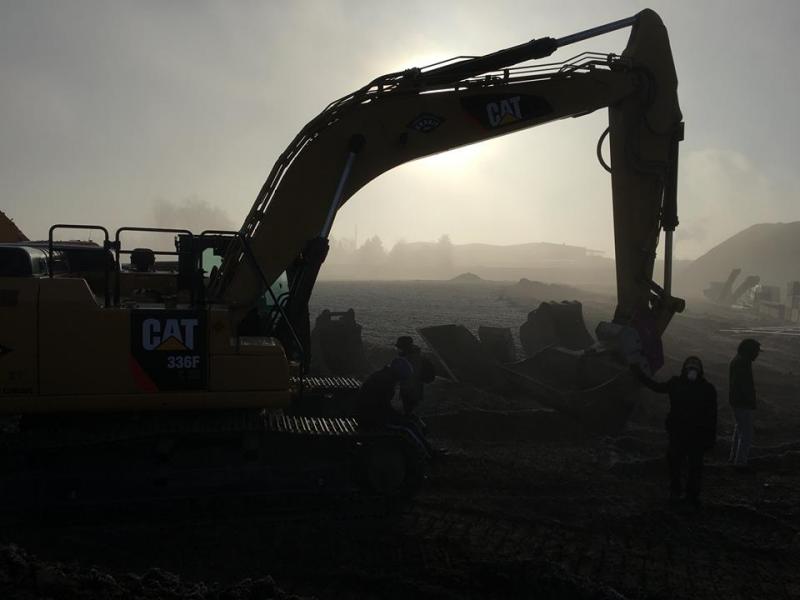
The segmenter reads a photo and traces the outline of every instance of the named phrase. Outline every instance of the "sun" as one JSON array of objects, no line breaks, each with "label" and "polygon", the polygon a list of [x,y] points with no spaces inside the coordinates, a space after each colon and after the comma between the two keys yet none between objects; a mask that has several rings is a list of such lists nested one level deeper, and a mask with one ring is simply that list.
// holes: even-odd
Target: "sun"
[{"label": "sun", "polygon": [[416,162],[416,166],[422,169],[440,172],[463,173],[468,172],[475,167],[486,158],[490,152],[485,143],[477,143],[453,149],[426,157]]}]

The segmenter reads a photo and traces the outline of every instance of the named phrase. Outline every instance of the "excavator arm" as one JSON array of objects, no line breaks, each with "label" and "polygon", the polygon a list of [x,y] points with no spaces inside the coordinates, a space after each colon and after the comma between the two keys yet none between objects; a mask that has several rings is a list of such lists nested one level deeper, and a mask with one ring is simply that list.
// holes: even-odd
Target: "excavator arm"
[{"label": "excavator arm", "polygon": [[[682,301],[671,297],[671,234],[677,224],[676,194],[678,142],[682,139],[682,119],[677,98],[677,81],[666,29],[656,13],[646,9],[634,17],[559,39],[543,38],[480,57],[455,59],[442,64],[385,75],[332,104],[305,126],[279,158],[259,194],[236,240],[232,243],[209,288],[211,297],[233,308],[234,320],[241,323],[265,290],[285,271],[290,279],[290,293],[284,304],[284,318],[292,329],[300,330],[301,344],[307,334],[307,302],[327,250],[327,239],[337,210],[360,189],[383,172],[416,159],[565,118],[581,116],[602,108],[609,108],[609,129],[618,302],[613,322],[619,327],[633,327],[644,337],[658,340],[675,311],[682,310]],[[631,27],[629,42],[621,56],[585,53],[566,63],[512,66],[547,56],[560,47],[624,27]],[[661,230],[667,231],[664,288],[652,282],[656,252]]]}]

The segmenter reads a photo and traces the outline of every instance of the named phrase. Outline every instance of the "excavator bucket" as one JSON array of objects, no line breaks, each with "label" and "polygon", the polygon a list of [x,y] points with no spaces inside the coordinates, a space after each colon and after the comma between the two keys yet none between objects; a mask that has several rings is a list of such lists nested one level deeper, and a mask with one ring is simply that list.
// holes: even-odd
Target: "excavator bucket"
[{"label": "excavator bucket", "polygon": [[545,302],[529,314],[528,320],[520,329],[521,341],[530,358],[517,362],[503,361],[498,353],[498,343],[504,339],[501,328],[481,328],[480,342],[465,326],[449,325],[423,328],[418,331],[454,379],[485,388],[510,388],[526,395],[546,406],[564,413],[592,431],[609,432],[617,431],[624,426],[636,403],[638,386],[627,367],[615,353],[597,350],[593,339],[586,328],[580,302]]},{"label": "excavator bucket", "polygon": [[331,376],[343,376],[362,375],[368,373],[370,368],[366,355],[361,335],[362,327],[356,321],[354,310],[350,309],[343,312],[332,312],[324,309],[317,318],[311,334],[312,354],[311,372],[316,375]]},{"label": "excavator bucket", "polygon": [[528,356],[534,356],[547,347],[557,346],[572,350],[583,350],[591,346],[594,342],[585,325],[582,313],[582,303],[575,301],[564,301],[560,302],[542,302],[539,307],[528,314],[528,319],[520,328],[520,338],[523,348]]},{"label": "excavator bucket", "polygon": [[451,379],[484,388],[495,386],[502,383],[503,379],[496,368],[497,362],[493,357],[491,351],[483,344],[465,327],[461,325],[450,324],[421,328],[416,330],[425,341],[443,367],[445,375]]},{"label": "excavator bucket", "polygon": [[545,405],[573,417],[589,430],[606,433],[618,431],[623,428],[634,408],[638,397],[638,385],[628,368],[607,354],[569,350],[561,347],[548,347],[532,357],[510,365],[501,365],[500,368],[514,387],[529,394]]},{"label": "excavator bucket", "polygon": [[502,363],[509,363],[516,361],[514,342],[511,330],[507,328],[484,326],[479,326],[478,331],[478,336],[481,344],[495,361]]},{"label": "excavator bucket", "polygon": [[624,426],[635,404],[637,386],[627,367],[608,352],[599,353],[593,349],[594,341],[584,322],[581,303],[576,301],[544,302],[528,315],[528,320],[520,328],[521,342],[529,358],[514,364],[502,366],[502,370],[513,386],[530,394],[546,405],[570,415],[592,430],[605,432],[616,431]]}]

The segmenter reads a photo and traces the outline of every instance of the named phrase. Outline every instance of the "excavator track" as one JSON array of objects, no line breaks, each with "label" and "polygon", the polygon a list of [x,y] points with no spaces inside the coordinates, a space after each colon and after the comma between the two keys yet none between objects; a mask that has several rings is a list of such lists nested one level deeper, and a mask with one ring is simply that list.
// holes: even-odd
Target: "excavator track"
[{"label": "excavator track", "polygon": [[309,377],[293,377],[290,382],[293,389],[297,390],[292,410],[294,414],[334,416],[344,414],[352,414],[354,407],[354,398],[362,383],[360,379],[354,377],[334,376],[313,376]]},{"label": "excavator track", "polygon": [[358,433],[357,419],[346,417],[320,417],[293,415],[280,410],[266,411],[220,411],[196,413],[176,413],[113,417],[101,416],[75,418],[63,416],[40,419],[26,419],[21,422],[19,431],[4,436],[0,445],[5,451],[66,448],[96,445],[169,435],[235,432],[268,433],[302,435],[352,436]]},{"label": "excavator track", "polygon": [[219,411],[198,413],[82,418],[52,418],[22,421],[18,430],[0,436],[0,485],[4,502],[52,504],[114,502],[122,498],[132,501],[233,494],[300,495],[340,494],[362,491],[387,496],[405,496],[414,492],[423,478],[424,456],[413,440],[401,430],[363,431],[354,417],[312,417],[276,411]]}]

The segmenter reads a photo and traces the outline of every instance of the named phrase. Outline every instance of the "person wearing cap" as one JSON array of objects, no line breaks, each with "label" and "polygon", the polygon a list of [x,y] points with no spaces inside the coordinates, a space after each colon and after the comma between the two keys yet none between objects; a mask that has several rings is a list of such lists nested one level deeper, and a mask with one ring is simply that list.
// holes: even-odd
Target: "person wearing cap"
[{"label": "person wearing cap", "polygon": [[[637,366],[632,366],[633,371],[644,385],[655,392],[669,395],[670,408],[666,421],[666,427],[669,439],[668,460],[670,479],[670,498],[672,502],[677,501],[685,488],[685,498],[695,506],[699,506],[699,500],[704,453],[712,448],[716,441],[717,415],[717,394],[714,385],[705,378],[701,359],[695,356],[690,356],[684,361],[680,375],[672,377],[664,382],[657,382],[649,377]],[[688,471],[685,486],[683,480],[684,465],[688,463]]]},{"label": "person wearing cap", "polygon": [[739,344],[736,356],[732,359],[729,369],[729,402],[734,412],[735,424],[732,440],[729,461],[738,467],[746,467],[748,463],[749,450],[752,442],[754,413],[756,406],[756,393],[752,369],[752,364],[758,356],[761,350],[760,343],[756,340],[747,338]]}]

